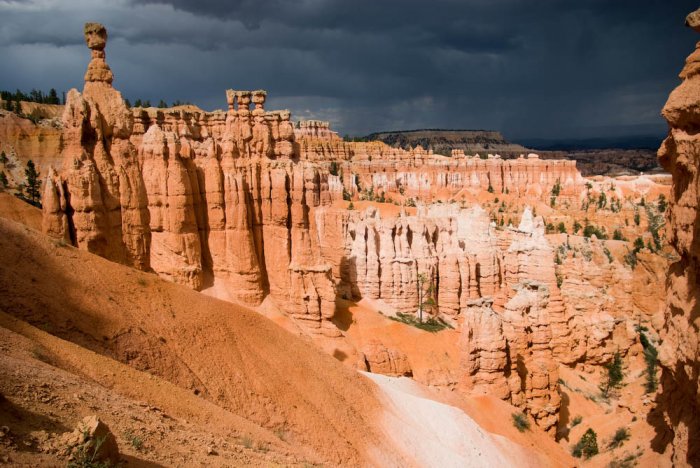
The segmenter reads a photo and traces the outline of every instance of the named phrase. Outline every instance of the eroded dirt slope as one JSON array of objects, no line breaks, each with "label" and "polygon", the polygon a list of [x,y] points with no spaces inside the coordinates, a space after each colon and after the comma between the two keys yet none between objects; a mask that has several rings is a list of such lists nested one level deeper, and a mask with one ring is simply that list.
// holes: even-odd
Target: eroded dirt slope
[{"label": "eroded dirt slope", "polygon": [[391,448],[383,445],[381,434],[371,419],[380,409],[370,382],[319,351],[312,345],[292,336],[268,320],[247,309],[211,298],[159,279],[154,275],[135,271],[49,240],[33,230],[0,218],[0,295],[4,298],[3,309],[13,316],[98,353],[128,363],[132,367],[161,377],[255,423],[274,430],[286,431],[293,443],[307,447],[327,462],[349,464],[367,461],[366,449],[371,447],[396,463],[402,457]]}]

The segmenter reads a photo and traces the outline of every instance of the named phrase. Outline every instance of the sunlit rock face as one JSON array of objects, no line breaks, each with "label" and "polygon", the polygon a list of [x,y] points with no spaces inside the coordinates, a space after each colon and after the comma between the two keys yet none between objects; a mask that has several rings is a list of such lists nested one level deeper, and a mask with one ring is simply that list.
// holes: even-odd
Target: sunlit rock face
[{"label": "sunlit rock face", "polygon": [[227,91],[228,111],[208,113],[177,110],[128,109],[119,92],[112,87],[113,75],[105,60],[106,29],[92,22],[85,27],[86,42],[92,53],[83,92],[69,91],[63,117],[63,169],[58,173],[52,169],[45,190],[44,226],[47,234],[68,239],[77,247],[143,270],[152,270],[167,279],[199,289],[221,280],[238,301],[257,306],[269,293],[289,314],[301,320],[312,330],[336,333],[335,328],[322,323],[334,314],[335,291],[329,265],[321,261],[314,225],[314,208],[330,202],[326,176],[312,163],[299,160],[294,145],[294,129],[288,111],[266,112],[264,91]]}]

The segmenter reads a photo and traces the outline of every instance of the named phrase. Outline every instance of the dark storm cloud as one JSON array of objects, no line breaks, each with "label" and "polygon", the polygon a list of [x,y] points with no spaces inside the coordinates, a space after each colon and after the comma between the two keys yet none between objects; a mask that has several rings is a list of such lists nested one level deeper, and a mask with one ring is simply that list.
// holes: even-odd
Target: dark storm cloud
[{"label": "dark storm cloud", "polygon": [[329,119],[342,133],[363,134],[375,130],[430,127],[499,129],[512,137],[571,137],[606,136],[634,132],[663,133],[664,125],[658,113],[673,86],[684,60],[700,37],[682,26],[685,15],[698,6],[697,1],[615,0],[423,0],[228,0],[116,0],[104,3],[87,0],[0,1],[0,55],[5,66],[0,68],[0,88],[61,87],[78,86],[89,57],[82,41],[82,22],[98,20],[109,28],[108,60],[116,74],[115,84],[126,97],[192,101],[207,108],[222,107],[224,88],[268,88],[271,107],[290,107],[296,116]]}]

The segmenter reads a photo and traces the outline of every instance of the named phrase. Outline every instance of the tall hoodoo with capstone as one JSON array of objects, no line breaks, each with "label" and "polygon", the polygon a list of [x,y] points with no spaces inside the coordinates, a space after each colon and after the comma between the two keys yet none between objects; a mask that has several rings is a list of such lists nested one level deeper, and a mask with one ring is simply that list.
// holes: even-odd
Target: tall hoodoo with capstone
[{"label": "tall hoodoo with capstone", "polygon": [[63,173],[60,177],[50,172],[53,181],[45,185],[47,199],[55,200],[45,211],[45,225],[49,233],[69,239],[78,247],[97,253],[111,260],[129,264],[144,270],[150,269],[150,233],[146,194],[136,149],[129,139],[132,133],[133,119],[119,92],[112,87],[113,75],[105,60],[107,33],[102,24],[86,23],[84,30],[85,41],[92,55],[85,77],[83,94],[74,89],[68,93],[63,119],[64,128]]}]

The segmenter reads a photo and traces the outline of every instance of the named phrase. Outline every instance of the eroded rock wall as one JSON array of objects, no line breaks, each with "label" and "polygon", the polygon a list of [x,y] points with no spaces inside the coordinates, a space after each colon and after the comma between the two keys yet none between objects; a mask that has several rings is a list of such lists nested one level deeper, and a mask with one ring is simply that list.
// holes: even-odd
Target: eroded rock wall
[{"label": "eroded rock wall", "polygon": [[311,162],[300,161],[295,151],[293,129],[288,111],[265,112],[265,91],[227,91],[228,111],[208,113],[178,110],[128,109],[119,93],[111,86],[113,75],[105,60],[106,30],[100,24],[86,24],[85,37],[92,54],[83,92],[69,91],[63,117],[63,170],[49,170],[44,196],[44,232],[70,241],[77,247],[143,270],[151,270],[173,281],[199,290],[219,282],[233,298],[249,305],[259,305],[268,294],[289,314],[301,320],[310,329],[336,335],[336,328],[323,323],[335,314],[335,293],[330,266],[321,260],[313,210],[331,202],[326,175]]},{"label": "eroded rock wall", "polygon": [[[670,241],[680,258],[671,265],[666,282],[667,288],[667,304],[661,336],[663,341],[660,351],[662,370],[661,384],[662,391],[658,399],[664,418],[664,424],[657,423],[656,449],[665,449],[672,444],[674,462],[678,465],[700,466],[700,279],[698,275],[700,271],[700,137],[697,132],[700,127],[700,42],[695,50],[688,58],[680,74],[681,84],[671,92],[662,112],[670,127],[669,133],[658,152],[660,163],[673,177],[669,214]],[[700,9],[688,15],[686,24],[700,33]]]},{"label": "eroded rock wall", "polygon": [[307,122],[301,121],[297,133],[301,159],[323,163],[327,168],[332,160],[338,169],[339,183],[330,188],[334,199],[342,199],[344,189],[346,197],[370,189],[378,195],[383,192],[385,196],[413,198],[427,201],[459,196],[462,191],[480,192],[488,190],[498,193],[513,193],[537,198],[549,196],[553,187],[558,185],[561,197],[575,197],[584,185],[585,181],[577,169],[575,161],[541,159],[535,154],[522,155],[518,158],[506,160],[497,155],[484,154],[485,160],[478,155],[466,155],[460,151],[454,151],[452,157],[441,156],[419,146],[408,150],[391,147],[379,141],[363,142],[346,142],[341,140],[326,126],[319,130],[316,121]]}]

